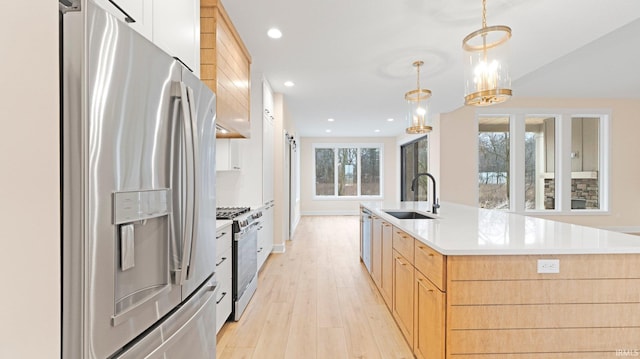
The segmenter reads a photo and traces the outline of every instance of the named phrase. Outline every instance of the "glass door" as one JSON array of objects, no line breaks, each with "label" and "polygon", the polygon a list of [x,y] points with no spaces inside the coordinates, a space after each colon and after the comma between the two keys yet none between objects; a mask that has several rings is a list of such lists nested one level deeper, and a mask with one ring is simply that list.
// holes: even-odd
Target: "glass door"
[{"label": "glass door", "polygon": [[414,188],[415,192],[412,189],[412,182],[418,173],[428,172],[428,136],[424,136],[418,139],[401,146],[401,197],[402,201],[416,201],[414,200],[425,201],[428,199],[428,177],[424,176],[420,177]]}]

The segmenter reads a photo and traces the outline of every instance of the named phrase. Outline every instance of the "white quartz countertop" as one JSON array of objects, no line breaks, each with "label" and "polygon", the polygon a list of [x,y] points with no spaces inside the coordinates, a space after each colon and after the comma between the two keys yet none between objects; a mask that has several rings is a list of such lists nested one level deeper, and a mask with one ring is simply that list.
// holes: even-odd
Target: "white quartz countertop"
[{"label": "white quartz countertop", "polygon": [[361,204],[374,214],[418,239],[442,254],[447,255],[524,255],[547,254],[587,254],[640,253],[640,236],[621,233],[505,212],[443,202],[435,219],[398,219],[386,213],[385,210],[414,210],[431,216],[431,205],[427,202],[399,202],[393,203],[365,202]]},{"label": "white quartz countertop", "polygon": [[225,227],[226,226],[230,225],[234,222],[231,220],[216,220],[216,231],[220,229]]}]

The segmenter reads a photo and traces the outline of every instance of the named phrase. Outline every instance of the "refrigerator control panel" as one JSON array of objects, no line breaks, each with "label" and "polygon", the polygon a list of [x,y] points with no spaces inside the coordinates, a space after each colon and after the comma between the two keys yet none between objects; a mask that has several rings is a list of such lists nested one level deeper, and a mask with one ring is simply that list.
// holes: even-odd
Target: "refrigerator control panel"
[{"label": "refrigerator control panel", "polygon": [[160,190],[137,191],[121,192],[114,192],[114,224],[120,224],[133,222],[168,215],[171,211],[170,205],[171,193],[171,189],[164,189]]}]

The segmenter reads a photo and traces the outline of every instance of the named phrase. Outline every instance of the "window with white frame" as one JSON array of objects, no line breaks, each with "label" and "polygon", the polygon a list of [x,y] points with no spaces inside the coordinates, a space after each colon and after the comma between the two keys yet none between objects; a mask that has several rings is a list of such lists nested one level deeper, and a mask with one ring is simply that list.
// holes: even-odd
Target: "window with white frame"
[{"label": "window with white frame", "polygon": [[569,213],[581,213],[607,210],[608,163],[609,159],[608,146],[609,116],[607,111],[596,111],[585,113],[574,111],[545,112],[523,111],[512,111],[508,113],[479,113],[478,118],[478,194],[479,206],[484,208],[503,209],[516,212]]},{"label": "window with white frame", "polygon": [[341,144],[313,144],[314,152],[314,193],[316,197],[325,198],[382,197],[382,144],[362,144],[357,146]]}]

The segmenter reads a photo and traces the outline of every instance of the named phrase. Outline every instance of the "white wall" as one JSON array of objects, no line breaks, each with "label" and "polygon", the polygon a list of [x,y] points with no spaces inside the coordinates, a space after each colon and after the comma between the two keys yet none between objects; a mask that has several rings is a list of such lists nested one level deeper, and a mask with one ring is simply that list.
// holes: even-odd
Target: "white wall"
[{"label": "white wall", "polygon": [[[555,108],[578,109],[611,109],[610,150],[611,161],[610,172],[610,214],[599,215],[543,216],[546,218],[584,225],[602,227],[640,227],[640,162],[638,156],[640,149],[638,138],[640,131],[640,99],[553,99],[531,98],[514,98],[494,108],[540,108],[551,109]],[[448,201],[477,206],[477,157],[478,159],[476,107],[464,107],[450,113],[441,115],[441,199]]]},{"label": "white wall", "polygon": [[58,43],[58,24],[57,1],[35,0],[26,4],[20,1],[4,1],[0,25],[1,67],[3,83],[0,93],[0,105],[2,109],[2,129],[0,133],[0,196],[1,200],[0,223],[2,243],[3,291],[0,300],[0,358],[60,358],[60,324],[60,225],[59,136]]},{"label": "white wall", "polygon": [[399,185],[396,168],[397,168],[398,149],[396,138],[392,137],[369,137],[363,138],[357,137],[353,138],[341,137],[337,138],[333,137],[302,137],[300,148],[300,184],[301,200],[300,209],[302,215],[343,214],[357,214],[359,211],[359,204],[364,200],[360,199],[350,200],[341,199],[337,200],[313,199],[314,174],[315,170],[313,167],[314,159],[313,143],[347,143],[351,144],[372,143],[382,143],[384,146],[383,167],[384,165],[383,177],[383,189],[384,201],[395,201],[399,200],[399,193],[396,189]]}]

